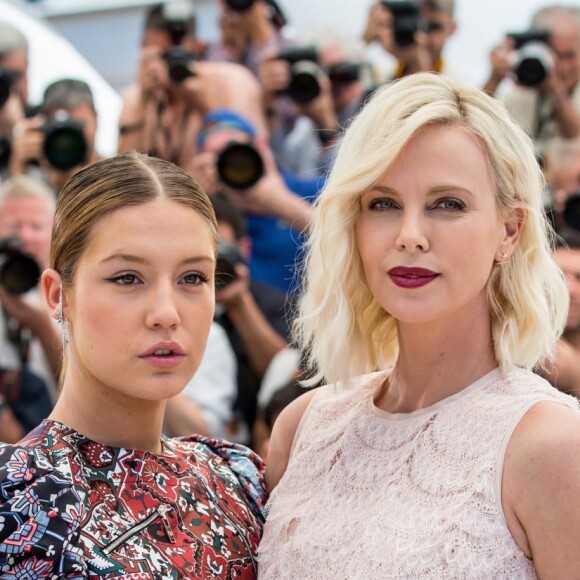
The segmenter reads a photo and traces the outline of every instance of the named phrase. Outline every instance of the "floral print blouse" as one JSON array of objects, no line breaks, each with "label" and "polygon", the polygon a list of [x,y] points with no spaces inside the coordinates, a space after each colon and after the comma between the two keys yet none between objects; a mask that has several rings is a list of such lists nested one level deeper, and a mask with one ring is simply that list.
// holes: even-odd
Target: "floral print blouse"
[{"label": "floral print blouse", "polygon": [[0,446],[0,579],[41,579],[121,578],[125,580],[252,579],[256,577],[255,553],[261,534],[266,496],[262,461],[247,448],[220,440],[195,436],[177,439],[164,438],[162,454],[110,447],[90,440],[64,425],[47,419],[16,446]]}]

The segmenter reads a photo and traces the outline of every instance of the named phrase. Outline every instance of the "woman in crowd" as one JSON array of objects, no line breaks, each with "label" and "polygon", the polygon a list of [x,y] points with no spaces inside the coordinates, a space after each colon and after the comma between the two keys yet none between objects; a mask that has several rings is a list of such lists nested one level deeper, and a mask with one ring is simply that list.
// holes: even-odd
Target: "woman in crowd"
[{"label": "woman in crowd", "polygon": [[563,278],[552,258],[548,230],[541,206],[542,177],[529,139],[514,125],[500,104],[476,89],[458,86],[441,76],[420,73],[380,90],[347,130],[326,187],[316,205],[306,267],[306,281],[298,328],[318,378],[333,383],[302,396],[283,411],[275,426],[269,450],[267,481],[273,491],[259,556],[261,579],[320,578],[572,578],[580,571],[580,414],[576,400],[559,392],[529,370],[551,354],[566,317],[567,293]]},{"label": "woman in crowd", "polygon": [[254,554],[261,532],[261,508],[264,498],[260,460],[247,449],[221,441],[194,436],[175,441],[161,436],[165,401],[179,393],[197,369],[204,350],[213,314],[217,224],[208,197],[184,172],[168,162],[133,153],[93,164],[73,177],[59,195],[52,236],[51,267],[44,272],[41,282],[50,311],[61,327],[65,353],[60,397],[51,415],[16,446],[4,446],[0,451],[1,506],[0,539],[0,568],[3,578],[255,578]]}]

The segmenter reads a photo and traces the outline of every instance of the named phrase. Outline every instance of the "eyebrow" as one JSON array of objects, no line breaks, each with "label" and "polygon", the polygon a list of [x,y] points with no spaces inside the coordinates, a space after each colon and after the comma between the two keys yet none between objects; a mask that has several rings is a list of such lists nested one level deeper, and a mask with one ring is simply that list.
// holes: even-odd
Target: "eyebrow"
[{"label": "eyebrow", "polygon": [[[472,191],[461,186],[450,184],[443,184],[432,188],[429,192],[430,195],[434,195],[454,191],[462,192],[471,196],[475,195]],[[363,193],[378,192],[391,195],[400,195],[397,191],[387,186],[377,185],[369,189]]]},{"label": "eyebrow", "polygon": [[[129,262],[137,264],[147,265],[150,261],[145,258],[129,254],[119,253],[115,253],[98,262],[102,264],[117,260]],[[204,262],[213,263],[215,261],[212,257],[205,255],[201,255],[199,256],[194,256],[186,258],[179,263],[179,266],[202,263]]]}]

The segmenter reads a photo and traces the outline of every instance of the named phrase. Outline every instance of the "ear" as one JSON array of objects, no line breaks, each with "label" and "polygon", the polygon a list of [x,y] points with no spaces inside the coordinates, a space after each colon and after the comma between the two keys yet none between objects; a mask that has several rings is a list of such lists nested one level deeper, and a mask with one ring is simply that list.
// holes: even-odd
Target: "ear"
[{"label": "ear", "polygon": [[514,251],[517,244],[526,219],[526,210],[522,208],[516,208],[511,210],[505,218],[503,223],[504,231],[500,244],[496,252],[495,258],[497,262],[503,262],[509,260]]},{"label": "ear", "polygon": [[[58,307],[62,290],[62,280],[60,275],[56,270],[50,269],[46,269],[41,276],[41,286],[46,303],[50,314],[53,319],[58,320]],[[64,307],[64,295],[63,297],[63,309]]]}]

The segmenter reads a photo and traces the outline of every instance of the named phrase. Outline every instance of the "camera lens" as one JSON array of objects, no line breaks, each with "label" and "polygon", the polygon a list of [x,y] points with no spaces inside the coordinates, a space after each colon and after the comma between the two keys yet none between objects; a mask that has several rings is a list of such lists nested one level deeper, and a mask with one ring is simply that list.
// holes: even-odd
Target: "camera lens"
[{"label": "camera lens", "polygon": [[225,287],[232,283],[237,277],[235,266],[243,261],[242,257],[238,249],[234,246],[223,241],[219,241],[217,254],[215,276],[215,286],[217,290]]},{"label": "camera lens", "polygon": [[55,120],[50,122],[45,125],[44,130],[45,136],[43,148],[44,154],[48,162],[55,168],[61,170],[68,170],[85,163],[87,155],[87,145],[84,135],[83,129],[81,124],[71,119],[61,121]]},{"label": "camera lens", "polygon": [[302,61],[293,65],[291,69],[291,79],[286,91],[290,98],[299,104],[307,104],[319,96],[321,92],[321,87],[318,78],[320,70],[317,64],[309,61]]},{"label": "camera lens", "polygon": [[217,164],[217,171],[221,181],[225,184],[235,189],[246,189],[255,185],[264,174],[265,170],[263,161],[261,156],[255,148],[249,144],[243,143],[230,143],[221,152],[218,157]]},{"label": "camera lens", "polygon": [[563,217],[566,224],[575,230],[580,231],[580,192],[575,192],[568,197],[566,201],[563,213]]},{"label": "camera lens", "polygon": [[36,262],[30,257],[22,253],[16,249],[9,249],[3,248],[3,252],[0,256],[0,284],[9,292],[13,294],[24,294],[36,286],[40,277],[40,269]]},{"label": "camera lens", "polygon": [[169,78],[173,82],[178,84],[181,83],[188,78],[195,75],[194,74],[189,67],[190,62],[196,59],[196,56],[192,53],[178,46],[174,46],[164,53],[163,57],[167,64]]},{"label": "camera lens", "polygon": [[229,8],[235,11],[242,12],[248,10],[254,4],[254,0],[225,0]]},{"label": "camera lens", "polygon": [[4,68],[0,66],[0,109],[4,106],[8,99],[10,95],[11,88],[12,82],[12,75],[9,71]]},{"label": "camera lens", "polygon": [[524,45],[520,50],[516,61],[513,68],[516,78],[520,84],[529,87],[535,87],[541,84],[547,77],[552,67],[552,59],[550,55],[548,47],[544,44],[537,42],[531,42]]}]

